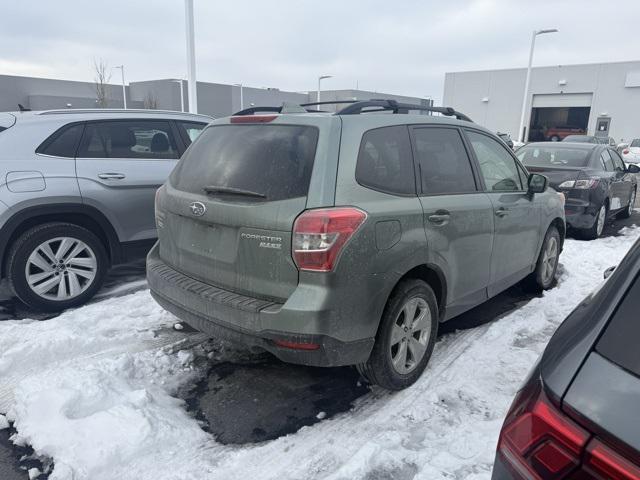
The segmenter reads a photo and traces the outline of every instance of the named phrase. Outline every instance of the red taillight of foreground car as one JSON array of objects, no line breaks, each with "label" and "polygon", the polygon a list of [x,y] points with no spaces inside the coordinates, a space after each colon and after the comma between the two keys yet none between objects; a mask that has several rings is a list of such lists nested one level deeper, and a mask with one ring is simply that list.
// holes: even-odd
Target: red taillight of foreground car
[{"label": "red taillight of foreground car", "polygon": [[640,468],[596,439],[592,438],[592,434],[577,424],[560,410],[547,398],[538,382],[530,384],[518,394],[505,421],[498,444],[498,453],[511,471],[513,478],[522,479],[557,480],[579,478],[583,480],[595,479],[640,480]]},{"label": "red taillight of foreground car", "polygon": [[309,210],[304,212],[296,219],[293,228],[292,255],[297,267],[301,270],[324,272],[332,271],[336,261],[344,245],[366,220],[367,214],[361,210],[353,207],[337,207]]}]

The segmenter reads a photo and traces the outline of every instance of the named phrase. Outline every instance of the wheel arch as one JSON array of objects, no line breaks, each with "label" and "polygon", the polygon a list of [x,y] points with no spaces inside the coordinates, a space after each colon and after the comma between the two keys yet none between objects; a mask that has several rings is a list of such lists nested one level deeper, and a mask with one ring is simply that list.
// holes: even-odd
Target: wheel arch
[{"label": "wheel arch", "polygon": [[421,264],[415,266],[404,273],[398,280],[392,289],[387,299],[387,302],[401,281],[408,279],[417,279],[425,281],[431,288],[434,292],[438,303],[439,317],[441,321],[445,318],[447,291],[447,285],[445,276],[441,269],[437,266],[432,264]]},{"label": "wheel arch", "polygon": [[560,235],[560,249],[562,250],[564,243],[566,235],[566,225],[565,221],[561,218],[559,217],[555,217],[550,224],[550,227],[553,226],[557,229]]},{"label": "wheel arch", "polygon": [[115,230],[104,214],[94,207],[81,204],[50,204],[28,207],[16,213],[7,220],[0,232],[0,258],[2,259],[1,270],[2,277],[5,277],[8,251],[15,240],[23,233],[31,227],[45,223],[57,221],[76,224],[89,230],[96,235],[103,242],[111,264],[119,263],[122,259],[122,250]]}]

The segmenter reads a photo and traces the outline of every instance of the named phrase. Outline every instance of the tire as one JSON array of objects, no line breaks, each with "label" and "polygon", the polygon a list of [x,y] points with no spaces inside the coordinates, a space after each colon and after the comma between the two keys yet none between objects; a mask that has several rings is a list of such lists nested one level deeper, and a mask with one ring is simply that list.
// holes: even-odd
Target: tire
[{"label": "tire", "polygon": [[636,198],[636,192],[637,194],[636,188],[633,188],[628,206],[624,210],[619,213],[618,212],[617,218],[624,219],[630,218],[633,212],[635,204]]},{"label": "tire", "polygon": [[561,239],[557,228],[552,225],[547,231],[537,260],[535,269],[528,278],[527,281],[531,290],[539,292],[552,288],[554,284],[560,253]]},{"label": "tire", "polygon": [[[108,268],[108,257],[104,246],[97,236],[85,228],[69,223],[56,222],[39,225],[29,229],[12,243],[8,256],[6,266],[7,275],[11,289],[19,299],[33,309],[41,311],[54,312],[81,305],[90,299],[101,287]],[[66,261],[60,262],[59,256]]]},{"label": "tire", "polygon": [[600,208],[597,214],[592,227],[587,229],[580,229],[579,232],[583,238],[587,240],[591,240],[596,239],[600,237],[603,231],[606,221],[608,214],[608,208],[605,202]]},{"label": "tire", "polygon": [[[409,387],[418,379],[424,370],[432,354],[437,335],[438,323],[438,305],[432,289],[423,280],[409,279],[400,282],[390,297],[384,310],[372,352],[366,363],[357,365],[358,370],[365,379],[371,383],[390,390],[399,390]],[[412,312],[412,305],[415,305],[413,329],[409,325],[407,312]],[[418,354],[422,355],[419,359]]]}]

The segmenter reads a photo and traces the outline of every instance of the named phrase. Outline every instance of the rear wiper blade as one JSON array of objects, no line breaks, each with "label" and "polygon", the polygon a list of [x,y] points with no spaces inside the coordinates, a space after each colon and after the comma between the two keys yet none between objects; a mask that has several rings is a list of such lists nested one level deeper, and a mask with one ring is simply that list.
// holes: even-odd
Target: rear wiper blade
[{"label": "rear wiper blade", "polygon": [[212,185],[203,187],[203,190],[208,194],[214,194],[218,193],[223,194],[229,194],[262,198],[267,198],[265,194],[257,192],[246,190],[231,187],[219,186]]}]

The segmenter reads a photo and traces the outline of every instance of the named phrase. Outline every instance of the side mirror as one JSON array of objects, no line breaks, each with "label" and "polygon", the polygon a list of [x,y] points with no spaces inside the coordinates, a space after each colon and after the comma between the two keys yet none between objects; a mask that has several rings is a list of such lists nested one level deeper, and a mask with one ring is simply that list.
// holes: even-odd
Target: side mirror
[{"label": "side mirror", "polygon": [[548,184],[548,180],[546,176],[539,174],[534,173],[529,175],[528,180],[528,194],[542,193],[546,191]]},{"label": "side mirror", "polygon": [[640,168],[638,165],[634,164],[628,164],[627,167],[626,171],[629,173],[634,173],[632,174],[640,173]]}]

